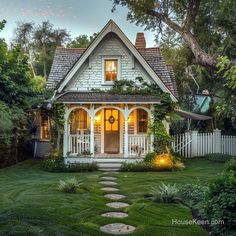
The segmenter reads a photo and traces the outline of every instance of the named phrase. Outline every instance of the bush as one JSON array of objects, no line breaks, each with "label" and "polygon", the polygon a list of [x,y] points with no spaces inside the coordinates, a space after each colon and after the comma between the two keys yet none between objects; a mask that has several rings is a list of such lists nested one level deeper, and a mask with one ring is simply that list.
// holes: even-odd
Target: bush
[{"label": "bush", "polygon": [[226,236],[235,235],[236,229],[236,210],[235,212],[236,206],[236,180],[235,176],[232,171],[228,172],[225,172],[212,183],[209,188],[209,193],[207,196],[204,208],[204,212],[206,217],[209,221],[216,221],[223,220],[225,224],[217,224],[211,225],[212,230],[214,234],[219,235],[224,235]]},{"label": "bush", "polygon": [[213,154],[206,154],[205,157],[207,160],[214,162],[224,162],[229,161],[232,157],[231,155],[227,154],[215,153],[211,153]]},{"label": "bush", "polygon": [[60,191],[67,193],[76,193],[79,188],[81,187],[82,183],[83,182],[80,182],[74,178],[69,179],[64,181],[63,180],[59,180],[58,189]]},{"label": "bush", "polygon": [[98,167],[96,163],[95,162],[91,163],[80,163],[66,164],[64,163],[64,159],[63,157],[59,157],[56,159],[52,159],[50,158],[42,161],[41,166],[42,169],[46,171],[53,172],[80,172],[97,171],[98,169]]},{"label": "bush", "polygon": [[153,196],[155,201],[159,201],[164,203],[168,203],[177,202],[179,201],[178,194],[179,191],[175,183],[174,185],[166,184],[162,182],[161,185],[156,186],[151,188],[151,193]]},{"label": "bush", "polygon": [[230,158],[232,159],[226,163],[225,167],[225,171],[231,171],[235,174],[233,175],[236,175],[236,157],[232,157],[234,158]]},{"label": "bush", "polygon": [[156,154],[155,152],[149,152],[151,153],[147,153],[144,159],[144,162],[153,162],[151,161],[155,158]]},{"label": "bush", "polygon": [[152,163],[142,161],[140,162],[128,163],[124,162],[121,166],[120,169],[120,171],[124,171],[137,172],[154,171],[155,171],[152,165],[150,164]]},{"label": "bush", "polygon": [[197,209],[198,211],[202,213],[202,211],[203,203],[209,191],[209,187],[198,184],[186,184],[180,188],[180,196],[183,203],[191,208]]}]

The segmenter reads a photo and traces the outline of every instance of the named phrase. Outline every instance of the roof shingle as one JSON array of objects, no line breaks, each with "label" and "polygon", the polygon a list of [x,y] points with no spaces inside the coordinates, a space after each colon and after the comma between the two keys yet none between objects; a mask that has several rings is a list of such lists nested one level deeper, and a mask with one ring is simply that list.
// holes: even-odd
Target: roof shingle
[{"label": "roof shingle", "polygon": [[136,104],[143,103],[148,103],[152,104],[161,102],[160,101],[158,97],[150,95],[133,94],[133,95],[114,94],[106,92],[69,92],[60,95],[55,99],[59,102],[67,102],[72,103],[70,102],[83,103],[111,103],[109,104],[116,103],[138,103]]}]

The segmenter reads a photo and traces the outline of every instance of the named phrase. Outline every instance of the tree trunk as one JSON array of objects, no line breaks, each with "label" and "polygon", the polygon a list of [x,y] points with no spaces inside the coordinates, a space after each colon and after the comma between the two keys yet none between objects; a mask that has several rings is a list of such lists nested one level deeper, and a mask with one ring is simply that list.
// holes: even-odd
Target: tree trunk
[{"label": "tree trunk", "polygon": [[208,54],[204,51],[202,49],[194,37],[190,32],[183,32],[181,34],[183,38],[190,48],[195,57],[197,63],[201,64],[201,65],[206,67],[215,68],[217,63],[217,59],[212,56]]}]

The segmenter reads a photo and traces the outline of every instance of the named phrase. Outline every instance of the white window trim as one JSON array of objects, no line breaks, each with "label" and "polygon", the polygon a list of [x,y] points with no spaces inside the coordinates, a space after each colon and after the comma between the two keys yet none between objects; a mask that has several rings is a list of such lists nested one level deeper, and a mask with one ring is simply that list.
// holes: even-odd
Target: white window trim
[{"label": "white window trim", "polygon": [[119,56],[103,56],[102,59],[102,85],[113,85],[114,83],[114,81],[106,81],[105,76],[105,60],[117,60],[117,68],[118,66],[117,73],[117,81],[120,80],[121,72],[121,57]]}]

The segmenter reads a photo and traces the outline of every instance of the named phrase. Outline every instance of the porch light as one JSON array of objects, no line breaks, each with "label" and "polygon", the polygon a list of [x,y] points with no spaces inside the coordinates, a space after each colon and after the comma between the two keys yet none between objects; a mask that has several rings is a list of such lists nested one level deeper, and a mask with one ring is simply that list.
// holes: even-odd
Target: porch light
[{"label": "porch light", "polygon": [[97,122],[99,122],[101,119],[101,115],[96,115],[98,116],[95,116],[94,120]]}]

